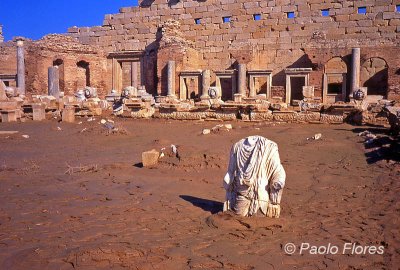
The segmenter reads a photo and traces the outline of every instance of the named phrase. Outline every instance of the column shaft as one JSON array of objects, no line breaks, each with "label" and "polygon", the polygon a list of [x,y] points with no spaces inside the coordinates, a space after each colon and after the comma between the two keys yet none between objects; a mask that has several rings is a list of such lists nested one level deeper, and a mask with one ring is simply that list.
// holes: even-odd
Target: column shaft
[{"label": "column shaft", "polygon": [[167,96],[175,96],[175,61],[168,61],[167,68],[168,78],[167,91]]},{"label": "column shaft", "polygon": [[360,48],[353,48],[352,51],[352,59],[351,78],[351,82],[350,97],[352,97],[353,93],[359,88],[360,76]]},{"label": "column shaft", "polygon": [[246,96],[246,64],[238,64],[238,93],[242,95],[242,96]]},{"label": "column shaft", "polygon": [[17,86],[19,90],[19,93],[25,95],[25,68],[24,53],[23,42],[24,41],[21,40],[17,41]]},{"label": "column shaft", "polygon": [[210,87],[210,70],[204,70],[202,73],[202,92],[201,97],[208,97],[208,91]]},{"label": "column shaft", "polygon": [[59,82],[59,71],[58,67],[54,66],[48,68],[48,95],[50,96],[54,96],[55,98],[59,98],[60,93]]},{"label": "column shaft", "polygon": [[133,87],[138,88],[138,62],[132,62],[131,69],[131,73],[132,79],[131,77],[132,85]]}]

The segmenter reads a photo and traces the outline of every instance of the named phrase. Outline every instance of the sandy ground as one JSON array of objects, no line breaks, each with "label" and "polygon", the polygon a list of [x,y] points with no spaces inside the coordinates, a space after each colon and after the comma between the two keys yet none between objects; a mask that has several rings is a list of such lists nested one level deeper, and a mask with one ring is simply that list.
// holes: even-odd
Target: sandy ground
[{"label": "sandy ground", "polygon": [[[233,122],[234,130],[201,136],[202,128],[212,128],[217,122],[190,122],[117,119],[129,134],[106,135],[104,128],[97,123],[84,120],[81,125],[60,123],[54,121],[1,124],[0,130],[18,130],[19,134],[0,137],[0,269],[400,269],[399,210],[400,175],[398,163],[366,152],[362,139],[356,135],[365,128],[346,125],[304,125],[286,124],[276,125]],[[278,142],[282,162],[287,173],[287,182],[282,201],[281,219],[255,218],[241,218],[221,213],[224,192],[222,185],[231,145],[243,137],[258,134]],[[171,144],[178,145],[179,159],[168,155],[154,168],[141,168],[141,154],[144,150],[170,148]],[[355,254],[359,249],[342,251],[346,243],[362,246],[383,246],[383,254]],[[285,254],[286,243],[293,243],[296,249],[293,255]],[[87,171],[67,173],[68,166],[81,166]],[[322,253],[330,243],[329,254],[313,254],[311,246],[320,247],[318,251]],[[322,140],[306,141],[316,133],[323,133]],[[299,250],[310,243],[310,250]]]}]

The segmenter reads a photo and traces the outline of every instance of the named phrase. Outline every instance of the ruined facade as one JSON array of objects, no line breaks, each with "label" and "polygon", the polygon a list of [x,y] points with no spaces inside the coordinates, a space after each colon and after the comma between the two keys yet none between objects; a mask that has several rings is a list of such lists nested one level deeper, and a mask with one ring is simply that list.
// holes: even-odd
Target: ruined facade
[{"label": "ruined facade", "polygon": [[[280,97],[288,104],[303,98],[302,86],[313,86],[313,94],[327,103],[347,100],[352,91],[353,75],[358,76],[357,87],[367,87],[368,95],[379,95],[391,99],[400,100],[400,57],[398,53],[400,40],[400,0],[379,0],[361,1],[329,0],[323,2],[316,0],[299,1],[291,0],[258,1],[231,0],[183,1],[141,0],[138,7],[121,8],[118,14],[106,15],[102,26],[70,28],[66,37],[45,37],[40,41],[26,41],[26,76],[28,92],[45,93],[47,85],[47,68],[61,63],[64,75],[64,91],[69,94],[87,85],[97,87],[102,96],[112,89],[120,91],[127,86],[145,86],[148,93],[157,96],[168,94],[168,63],[174,60],[173,93],[180,99],[199,98],[204,90],[203,70],[210,70],[210,84],[220,86],[223,100],[233,100],[237,92],[246,97],[264,94],[269,98]],[[0,76],[15,74],[15,43],[8,42],[0,44]],[[353,48],[360,48],[359,63],[354,63]]]},{"label": "ruined facade", "polygon": [[[27,92],[33,94],[46,94],[48,87],[48,68],[55,66],[59,69],[60,91],[72,95],[78,89],[82,89],[86,86],[91,86],[100,89],[105,93],[108,88],[107,81],[112,79],[107,77],[108,75],[107,59],[104,53],[92,46],[80,44],[76,39],[63,35],[48,35],[37,41],[27,40],[23,40],[23,44],[25,63],[25,76]],[[0,77],[8,86],[18,86],[16,76],[17,58],[16,41],[4,42],[0,47],[0,52],[1,66]]]}]

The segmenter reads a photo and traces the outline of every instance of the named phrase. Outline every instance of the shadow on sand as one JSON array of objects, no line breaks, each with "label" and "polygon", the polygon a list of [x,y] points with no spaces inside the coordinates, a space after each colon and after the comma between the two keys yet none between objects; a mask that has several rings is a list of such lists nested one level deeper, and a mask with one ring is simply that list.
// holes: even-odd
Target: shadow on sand
[{"label": "shadow on sand", "polygon": [[380,127],[374,126],[369,127],[363,127],[355,128],[351,131],[357,134],[366,131],[373,133],[371,134],[377,135],[377,138],[370,141],[364,141],[364,146],[367,151],[365,154],[368,164],[372,164],[382,160],[400,162],[400,136],[393,136],[387,128]]},{"label": "shadow on sand", "polygon": [[216,201],[205,199],[200,198],[187,195],[180,195],[179,197],[184,200],[189,202],[193,205],[200,208],[205,211],[212,213],[210,214],[215,214],[222,211],[223,209],[223,203]]}]

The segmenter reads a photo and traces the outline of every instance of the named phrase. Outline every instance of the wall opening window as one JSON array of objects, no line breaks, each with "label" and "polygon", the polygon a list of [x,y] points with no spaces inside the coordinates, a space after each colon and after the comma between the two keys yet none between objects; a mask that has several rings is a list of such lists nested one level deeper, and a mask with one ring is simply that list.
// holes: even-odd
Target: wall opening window
[{"label": "wall opening window", "polygon": [[59,87],[60,91],[65,91],[64,88],[65,88],[64,71],[64,63],[62,59],[57,59],[53,61],[53,66],[57,66],[59,71]]},{"label": "wall opening window", "polygon": [[396,5],[396,12],[400,12],[400,5]]},{"label": "wall opening window", "polygon": [[254,14],[253,17],[254,20],[256,21],[261,20],[261,14]]},{"label": "wall opening window", "polygon": [[227,17],[223,17],[223,22],[225,23],[229,23],[231,21],[231,17],[229,16],[225,16]]},{"label": "wall opening window", "polygon": [[366,14],[366,7],[358,7],[358,14]]},{"label": "wall opening window", "polygon": [[325,17],[329,16],[329,9],[322,9],[321,12],[322,16]]},{"label": "wall opening window", "polygon": [[77,63],[78,71],[78,72],[76,75],[78,82],[79,89],[86,88],[84,87],[91,86],[90,81],[90,70],[89,63],[85,61],[82,60]]},{"label": "wall opening window", "polygon": [[328,94],[340,94],[342,91],[342,82],[334,82],[332,83],[328,83],[327,95]]},{"label": "wall opening window", "polygon": [[197,25],[201,24],[201,19],[200,18],[196,18],[195,21],[196,26]]},{"label": "wall opening window", "polygon": [[289,19],[294,18],[295,18],[295,13],[293,12],[287,12],[286,15],[287,13],[287,18],[291,18]]}]

